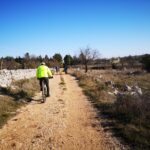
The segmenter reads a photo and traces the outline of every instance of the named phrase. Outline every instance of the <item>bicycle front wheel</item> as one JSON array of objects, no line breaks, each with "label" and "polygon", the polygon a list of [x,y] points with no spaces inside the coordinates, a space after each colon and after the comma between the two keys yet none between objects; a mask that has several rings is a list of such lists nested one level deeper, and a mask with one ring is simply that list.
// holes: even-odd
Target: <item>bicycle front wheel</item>
[{"label": "bicycle front wheel", "polygon": [[44,103],[46,100],[46,95],[45,88],[46,86],[44,80],[42,82],[42,102]]}]

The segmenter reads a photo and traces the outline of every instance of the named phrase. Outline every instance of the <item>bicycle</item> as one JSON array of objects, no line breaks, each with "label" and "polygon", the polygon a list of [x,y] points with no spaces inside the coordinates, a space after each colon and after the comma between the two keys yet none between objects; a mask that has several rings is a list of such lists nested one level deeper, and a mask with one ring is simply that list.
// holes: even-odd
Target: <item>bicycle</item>
[{"label": "bicycle", "polygon": [[47,91],[47,87],[45,81],[46,80],[42,80],[42,98],[41,103],[44,103],[46,101]]}]

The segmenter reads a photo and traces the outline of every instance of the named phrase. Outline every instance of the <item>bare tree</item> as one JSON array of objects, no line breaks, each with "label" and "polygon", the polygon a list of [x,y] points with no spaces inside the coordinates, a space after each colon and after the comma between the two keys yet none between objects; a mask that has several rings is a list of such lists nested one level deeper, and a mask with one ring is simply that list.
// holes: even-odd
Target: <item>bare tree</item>
[{"label": "bare tree", "polygon": [[91,49],[91,48],[87,46],[85,49],[81,49],[79,57],[80,58],[82,63],[85,67],[85,74],[88,70],[88,65],[93,62],[93,61],[99,57],[99,52],[95,49]]}]

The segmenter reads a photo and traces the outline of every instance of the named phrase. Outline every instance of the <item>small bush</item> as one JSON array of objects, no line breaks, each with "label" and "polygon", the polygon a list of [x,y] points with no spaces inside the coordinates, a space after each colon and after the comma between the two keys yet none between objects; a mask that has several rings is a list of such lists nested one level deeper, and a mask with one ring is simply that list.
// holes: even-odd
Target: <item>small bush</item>
[{"label": "small bush", "polygon": [[121,134],[128,142],[132,143],[133,146],[138,149],[139,147],[143,149],[148,149],[148,148],[150,145],[150,103],[150,94],[148,93],[147,93],[142,96],[136,96],[126,95],[122,95],[117,97],[117,101],[114,104],[114,108],[112,113],[114,118],[116,118],[122,126],[121,128],[117,125],[118,126]]},{"label": "small bush", "polygon": [[129,95],[119,95],[117,98],[117,100],[114,105],[115,109],[115,110],[114,114],[115,112],[117,116],[119,119],[122,119],[129,122],[134,118],[137,117],[139,117],[140,113],[140,109],[139,104],[140,106],[139,102],[140,104],[139,100],[140,102],[139,98],[137,99],[136,97]]},{"label": "small bush", "polygon": [[39,91],[39,89],[40,89],[38,80],[35,78],[30,78],[32,79],[27,79],[19,80],[13,83],[13,84],[15,88],[13,91],[13,89],[9,92],[12,93],[14,94],[12,95],[16,95],[16,99],[18,95],[19,98],[26,98],[34,96],[35,93]]},{"label": "small bush", "polygon": [[150,54],[147,54],[143,56],[141,61],[143,64],[145,69],[149,72],[150,72]]},{"label": "small bush", "polygon": [[150,123],[150,120],[148,120],[150,117],[150,93],[149,95],[148,93],[143,96],[139,96],[123,95],[117,97],[117,101],[114,104],[115,110],[114,112],[120,120],[122,118],[127,123],[133,123],[139,126],[144,125],[144,126]]},{"label": "small bush", "polygon": [[63,76],[60,76],[60,81],[61,79],[60,85],[65,85],[65,82]]}]

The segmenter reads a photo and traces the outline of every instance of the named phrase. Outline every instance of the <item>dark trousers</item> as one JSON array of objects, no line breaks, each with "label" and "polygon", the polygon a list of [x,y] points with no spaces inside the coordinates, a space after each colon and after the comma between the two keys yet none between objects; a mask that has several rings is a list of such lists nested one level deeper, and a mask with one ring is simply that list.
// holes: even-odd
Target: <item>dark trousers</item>
[{"label": "dark trousers", "polygon": [[45,78],[39,78],[40,86],[42,92],[42,81],[44,80],[45,83],[47,88],[47,95],[49,95],[49,78],[47,77],[43,77]]}]

